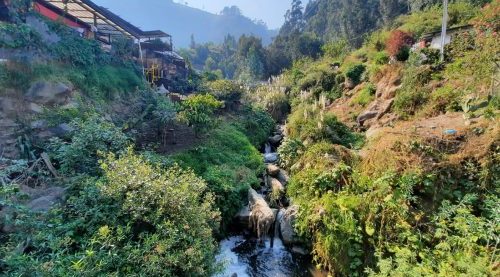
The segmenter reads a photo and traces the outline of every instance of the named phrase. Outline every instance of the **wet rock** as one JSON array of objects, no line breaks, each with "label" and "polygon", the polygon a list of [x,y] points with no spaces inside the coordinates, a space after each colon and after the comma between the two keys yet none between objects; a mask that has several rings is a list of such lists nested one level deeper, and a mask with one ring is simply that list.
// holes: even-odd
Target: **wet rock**
[{"label": "wet rock", "polygon": [[43,112],[43,108],[39,105],[35,103],[30,103],[28,108],[29,110],[30,111],[34,113],[38,113],[38,114]]},{"label": "wet rock", "polygon": [[278,176],[280,172],[280,168],[277,166],[272,164],[268,164],[266,168],[267,173],[271,176],[273,177],[277,177]]},{"label": "wet rock", "polygon": [[274,212],[270,208],[264,198],[253,189],[249,189],[248,197],[249,203],[249,209],[251,210],[250,217],[250,225],[252,229],[257,235],[258,238],[261,239],[266,236],[271,228],[275,221]]},{"label": "wet rock", "polygon": [[238,225],[242,227],[242,229],[248,228],[250,220],[250,214],[251,212],[248,205],[246,205],[236,214],[235,219]]},{"label": "wet rock", "polygon": [[47,122],[44,120],[38,120],[31,122],[30,125],[31,128],[36,130],[37,129],[42,129],[47,127]]},{"label": "wet rock", "polygon": [[264,162],[267,163],[276,163],[278,161],[278,157],[279,158],[277,153],[269,153],[264,155]]},{"label": "wet rock", "polygon": [[280,169],[279,173],[276,178],[284,185],[286,186],[287,185],[289,181],[289,178],[288,174],[285,170],[281,169]]},{"label": "wet rock", "polygon": [[67,103],[72,94],[73,88],[65,84],[61,83],[57,83],[42,81],[40,81],[35,83],[30,87],[25,96],[28,101],[34,102],[38,104],[45,105],[62,105]]},{"label": "wet rock", "polygon": [[272,190],[273,195],[277,196],[282,195],[285,193],[285,186],[277,179],[270,177],[268,177],[268,183],[270,186]]},{"label": "wet rock", "polygon": [[298,242],[299,242],[299,240],[296,231],[295,233],[294,225],[296,217],[298,210],[298,206],[290,206],[290,207],[286,209],[283,213],[283,215],[279,218],[280,222],[280,231],[283,242],[286,245],[292,245]]},{"label": "wet rock", "polygon": [[268,138],[269,143],[270,143],[275,146],[279,145],[283,139],[284,138],[280,135],[276,135]]},{"label": "wet rock", "polygon": [[305,256],[309,254],[307,250],[306,249],[299,246],[293,246],[291,250],[292,252],[293,253]]}]

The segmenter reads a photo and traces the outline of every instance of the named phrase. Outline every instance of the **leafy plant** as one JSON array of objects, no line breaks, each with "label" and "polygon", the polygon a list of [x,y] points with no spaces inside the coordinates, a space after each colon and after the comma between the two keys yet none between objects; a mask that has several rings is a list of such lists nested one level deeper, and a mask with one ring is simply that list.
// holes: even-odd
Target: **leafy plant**
[{"label": "leafy plant", "polygon": [[183,170],[176,166],[166,169],[159,168],[150,164],[129,149],[119,159],[110,154],[100,165],[104,174],[100,179],[84,177],[76,181],[69,199],[64,205],[48,214],[44,222],[35,220],[28,230],[33,230],[29,252],[15,251],[16,245],[3,245],[3,273],[10,275],[55,275],[59,276],[78,275],[128,275],[169,276],[205,276],[213,274],[217,268],[215,261],[216,243],[211,235],[219,220],[219,212],[213,208],[213,196],[206,192],[207,184],[190,171]]},{"label": "leafy plant", "polygon": [[72,137],[70,142],[66,142],[58,138],[53,138],[50,143],[49,147],[53,156],[60,164],[62,171],[68,174],[77,173],[87,173],[91,175],[96,175],[98,168],[98,157],[99,153],[107,153],[111,152],[116,153],[122,151],[130,143],[130,139],[118,128],[114,124],[103,119],[97,116],[93,116],[85,120],[76,120],[71,124],[73,128]]},{"label": "leafy plant", "polygon": [[356,85],[360,83],[362,74],[363,74],[366,68],[364,64],[355,64],[349,67],[348,67],[345,73],[345,76],[348,78]]},{"label": "leafy plant", "polygon": [[204,131],[207,131],[211,126],[213,122],[213,118],[214,113],[218,108],[222,107],[222,103],[213,96],[208,94],[198,94],[189,96],[186,100],[182,102],[178,117],[194,128],[197,135]]}]

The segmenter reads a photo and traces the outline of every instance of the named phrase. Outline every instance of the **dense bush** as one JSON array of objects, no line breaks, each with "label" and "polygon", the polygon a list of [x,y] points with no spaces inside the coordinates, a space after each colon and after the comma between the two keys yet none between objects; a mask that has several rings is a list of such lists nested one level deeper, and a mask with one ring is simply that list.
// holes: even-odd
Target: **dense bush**
[{"label": "dense bush", "polygon": [[178,114],[179,119],[185,122],[189,125],[194,127],[196,134],[198,135],[202,132],[206,131],[212,126],[214,113],[218,108],[222,107],[222,102],[218,101],[214,96],[207,94],[198,94],[194,95],[191,95],[184,101],[181,104],[180,110]]},{"label": "dense bush", "polygon": [[76,173],[87,173],[93,175],[97,174],[98,164],[98,155],[111,152],[116,153],[122,151],[130,143],[130,139],[117,127],[111,122],[109,122],[97,116],[93,116],[86,120],[77,120],[72,123],[73,128],[72,137],[70,142],[65,142],[58,138],[53,138],[50,143],[49,147],[53,156],[59,163],[62,171],[69,174]]},{"label": "dense bush", "polygon": [[45,222],[32,222],[38,226],[31,235],[30,250],[25,252],[15,250],[16,245],[4,245],[1,250],[6,250],[3,262],[7,267],[6,275],[75,276],[79,275],[96,276],[204,276],[211,275],[216,269],[215,256],[216,244],[212,236],[212,231],[217,225],[219,214],[213,207],[213,196],[206,192],[207,184],[191,172],[175,167],[166,170],[154,166],[128,150],[119,159],[110,154],[101,165],[104,175],[100,179],[85,178],[75,183],[71,196],[66,203],[49,214]]},{"label": "dense bush", "polygon": [[292,139],[299,139],[306,142],[312,142],[324,140],[350,147],[357,143],[358,139],[349,129],[349,128],[340,122],[338,120],[334,114],[324,111],[315,105],[302,104],[293,111],[289,118],[289,123],[287,124],[288,134]]},{"label": "dense bush", "polygon": [[286,137],[278,149],[278,153],[280,158],[280,166],[288,170],[296,163],[303,152],[305,147],[300,140],[290,138]]},{"label": "dense bush", "polygon": [[29,25],[23,24],[13,24],[2,22],[0,22],[0,48],[11,48],[15,49],[26,48],[34,48],[43,49],[44,46],[41,40],[40,34],[33,30]]},{"label": "dense bush", "polygon": [[242,133],[244,133],[252,144],[253,145],[258,148],[262,146],[266,142],[268,138],[275,126],[275,122],[268,112],[260,108],[246,106],[240,110],[238,117],[235,124],[239,129]]},{"label": "dense bush", "polygon": [[430,90],[426,85],[431,79],[432,69],[428,66],[417,66],[409,65],[406,69],[402,81],[402,88],[397,92],[394,104],[395,110],[401,115],[413,115],[421,106],[427,102],[429,98]]},{"label": "dense bush", "polygon": [[279,122],[285,119],[290,110],[289,96],[285,91],[272,85],[268,86],[262,86],[258,87],[255,91],[253,90],[248,91],[246,97],[249,104],[259,107],[268,112],[272,117],[275,121]]},{"label": "dense bush", "polygon": [[207,180],[210,191],[214,192],[216,205],[222,211],[223,225],[223,229],[227,227],[233,217],[244,204],[247,200],[247,191],[250,186],[258,186],[260,182],[256,177],[264,172],[264,165],[261,155],[244,134],[235,127],[228,124],[222,124],[207,134],[208,138],[200,145],[192,149],[174,155],[174,159],[180,163],[183,167],[194,169],[195,173],[201,176]]},{"label": "dense bush", "polygon": [[210,93],[215,96],[218,100],[225,101],[234,101],[239,100],[242,94],[243,94],[243,90],[240,84],[234,82],[229,80],[217,80],[209,83]]},{"label": "dense bush", "polygon": [[347,68],[346,73],[345,71],[345,76],[348,78],[356,85],[360,83],[362,75],[364,72],[366,68],[367,67],[363,64],[354,64]]},{"label": "dense bush", "polygon": [[378,65],[384,65],[388,63],[389,62],[389,58],[388,54],[384,51],[380,51],[382,52],[377,52],[377,53],[374,58],[374,62]]},{"label": "dense bush", "polygon": [[411,46],[414,42],[413,36],[409,33],[399,30],[394,30],[390,35],[386,43],[386,50],[390,56],[395,57],[399,61],[404,61],[408,59],[409,54],[409,50]]}]

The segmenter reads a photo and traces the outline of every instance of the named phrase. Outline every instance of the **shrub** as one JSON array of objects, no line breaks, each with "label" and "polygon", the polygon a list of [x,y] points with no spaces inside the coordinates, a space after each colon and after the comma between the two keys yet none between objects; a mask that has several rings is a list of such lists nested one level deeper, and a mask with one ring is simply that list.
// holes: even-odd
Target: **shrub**
[{"label": "shrub", "polygon": [[343,39],[335,41],[324,44],[321,48],[324,54],[325,55],[331,58],[342,60],[349,54],[350,50],[349,43],[347,40]]},{"label": "shrub", "polygon": [[93,40],[90,40],[73,35],[69,35],[53,46],[51,49],[54,55],[60,60],[66,63],[74,66],[83,67],[89,67],[103,62],[103,56],[105,55],[102,51],[97,41]]},{"label": "shrub", "polygon": [[247,137],[232,125],[223,123],[209,132],[208,137],[201,145],[194,148],[172,156],[182,167],[191,168],[197,173],[208,181],[210,191],[214,192],[217,206],[222,212],[223,231],[228,225],[234,216],[247,200],[247,193],[249,186],[258,186],[260,182],[256,177],[264,172],[264,166],[262,156],[250,142]]},{"label": "shrub", "polygon": [[382,52],[377,52],[374,57],[374,60],[375,64],[380,65],[384,65],[388,63],[389,62],[389,58],[388,54],[384,51],[380,51]]},{"label": "shrub", "polygon": [[251,143],[256,147],[261,147],[267,140],[270,134],[275,126],[275,122],[268,112],[260,108],[257,108],[245,106],[239,113],[239,116],[235,124],[241,132],[245,134]]},{"label": "shrub", "polygon": [[29,25],[22,23],[16,24],[12,24],[0,22],[0,48],[11,48],[15,49],[20,48],[36,47],[40,49],[44,48],[40,35],[32,29]]},{"label": "shrub", "polygon": [[181,103],[180,111],[178,114],[178,116],[181,120],[194,127],[196,134],[198,135],[202,132],[207,131],[211,126],[213,122],[213,118],[214,113],[218,108],[222,107],[222,103],[213,96],[208,94],[198,94],[194,95],[190,95],[186,100]]},{"label": "shrub", "polygon": [[365,86],[357,95],[352,101],[353,103],[358,104],[362,106],[365,106],[370,103],[375,99],[376,88],[373,84],[369,83],[365,85]]},{"label": "shrub", "polygon": [[247,95],[248,100],[249,104],[256,106],[268,112],[277,123],[285,119],[288,114],[290,110],[289,96],[286,91],[278,87],[271,85],[267,86],[262,86],[258,87],[255,91],[249,91]]},{"label": "shrub", "polygon": [[350,131],[348,127],[343,124],[331,113],[322,110],[318,107],[314,105],[310,105],[302,104],[293,112],[289,118],[289,122],[287,125],[289,136],[294,139],[299,139],[303,141],[314,142],[325,140],[350,147],[357,141],[357,137]]},{"label": "shrub", "polygon": [[424,104],[429,100],[430,89],[426,87],[427,83],[431,80],[432,69],[428,66],[422,66],[416,67],[412,66],[408,66],[403,76],[401,89],[397,91],[394,104],[395,110],[401,115],[412,115]]},{"label": "shrub", "polygon": [[37,229],[31,235],[29,252],[15,251],[15,246],[3,256],[6,275],[77,276],[210,276],[216,271],[215,254],[217,248],[211,232],[218,226],[219,214],[214,208],[212,194],[207,193],[207,184],[191,172],[175,166],[166,170],[153,166],[128,149],[119,159],[110,154],[101,165],[104,175],[101,179],[88,178],[76,182],[67,203],[51,212],[44,221],[35,222]]},{"label": "shrub", "polygon": [[114,124],[103,119],[97,116],[93,116],[86,120],[76,120],[71,124],[74,129],[72,133],[72,137],[70,142],[65,142],[60,139],[56,138],[51,139],[49,147],[53,156],[59,163],[62,171],[69,174],[74,173],[87,173],[93,175],[97,174],[98,164],[98,153],[117,153],[124,149],[130,142],[130,139],[118,128]]},{"label": "shrub", "polygon": [[228,80],[217,80],[209,83],[210,93],[215,96],[218,100],[225,101],[234,101],[239,100],[243,92],[243,90],[240,85],[232,81]]},{"label": "shrub", "polygon": [[411,34],[400,30],[394,30],[390,35],[386,43],[386,50],[390,56],[394,57],[400,61],[404,61],[408,59],[410,46],[415,42]]},{"label": "shrub", "polygon": [[366,68],[365,65],[361,64],[355,64],[351,66],[346,70],[345,75],[348,78],[356,85],[360,83],[361,79],[362,76]]},{"label": "shrub", "polygon": [[280,158],[280,166],[286,169],[290,169],[297,161],[302,154],[305,148],[301,141],[296,139],[293,139],[286,137],[278,149],[278,153]]},{"label": "shrub", "polygon": [[444,113],[448,111],[460,111],[461,109],[462,98],[462,94],[460,90],[449,86],[446,86],[439,88],[434,91],[431,96],[432,110],[438,113]]}]

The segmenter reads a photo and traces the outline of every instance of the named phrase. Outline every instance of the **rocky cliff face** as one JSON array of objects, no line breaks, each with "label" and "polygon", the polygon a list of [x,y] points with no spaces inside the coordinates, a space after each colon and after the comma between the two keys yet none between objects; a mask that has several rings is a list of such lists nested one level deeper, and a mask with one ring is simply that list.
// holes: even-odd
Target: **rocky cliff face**
[{"label": "rocky cliff face", "polygon": [[56,107],[67,108],[74,106],[73,98],[75,93],[74,88],[70,85],[58,82],[40,81],[31,85],[29,89],[24,92],[12,89],[8,89],[0,94],[0,157],[16,159],[20,156],[20,145],[22,137],[26,130],[32,131],[35,138],[42,139],[46,139],[53,136],[59,136],[63,135],[69,131],[69,126],[51,126],[45,121],[39,119],[45,108],[52,108]]}]

